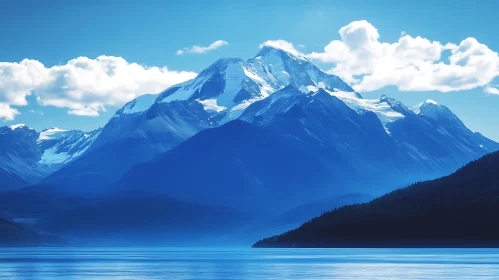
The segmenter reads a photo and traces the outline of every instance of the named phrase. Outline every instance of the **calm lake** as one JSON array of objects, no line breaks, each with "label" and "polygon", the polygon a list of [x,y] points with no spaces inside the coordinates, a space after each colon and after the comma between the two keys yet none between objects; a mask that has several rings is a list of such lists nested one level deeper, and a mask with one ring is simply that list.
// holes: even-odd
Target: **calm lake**
[{"label": "calm lake", "polygon": [[445,279],[499,279],[499,249],[226,249],[172,248],[0,248],[0,279],[134,279],[294,279]]}]

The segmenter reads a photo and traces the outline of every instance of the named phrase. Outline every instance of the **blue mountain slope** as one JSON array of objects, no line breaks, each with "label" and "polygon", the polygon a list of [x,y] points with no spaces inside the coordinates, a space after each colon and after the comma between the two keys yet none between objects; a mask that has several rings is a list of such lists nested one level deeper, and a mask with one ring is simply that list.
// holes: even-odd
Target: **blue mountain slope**
[{"label": "blue mountain slope", "polygon": [[[377,193],[384,190],[370,190],[365,188],[372,182],[400,182],[403,176],[408,177],[403,171],[410,171],[420,166],[409,160],[404,151],[386,132],[375,114],[368,112],[358,114],[337,98],[323,91],[307,95],[291,87],[281,90],[271,97],[279,100],[279,94],[296,97],[296,102],[282,114],[277,113],[278,109],[270,111],[277,114],[263,128],[241,121],[232,121],[220,127],[203,131],[156,159],[132,168],[113,186],[113,190],[138,189],[159,191],[181,200],[222,206],[249,211],[264,211],[275,214],[322,198],[357,192]],[[271,104],[281,108],[286,107],[276,101]],[[389,171],[390,179],[385,176]],[[270,102],[264,99],[262,103]]]},{"label": "blue mountain slope", "polygon": [[37,163],[40,158],[40,153],[36,143],[38,136],[37,132],[25,126],[11,127],[3,126],[5,127],[0,127],[0,173],[2,177],[2,189],[13,188],[19,187],[34,182],[43,176],[43,172],[39,170]]},{"label": "blue mountain slope", "polygon": [[[341,165],[350,170],[351,185],[358,186],[373,180],[383,180],[386,186],[408,183],[420,176],[428,176],[431,171],[428,166],[413,160],[407,153],[406,149],[388,134],[380,121],[375,114],[369,111],[356,112],[339,99],[322,90],[305,94],[292,87],[287,87],[265,100],[252,104],[240,118],[249,121],[259,126],[264,127],[282,135],[291,135],[303,141],[303,145],[311,149],[315,149],[332,161],[341,162]],[[372,193],[373,190],[366,190]],[[383,192],[387,190],[377,190]]]},{"label": "blue mountain slope", "polygon": [[10,189],[15,189],[20,188],[26,186],[28,186],[30,183],[22,178],[20,175],[14,174],[13,174],[9,171],[2,168],[0,168],[0,188],[2,191]]},{"label": "blue mountain slope", "polygon": [[208,121],[209,116],[197,102],[178,101],[169,103],[156,104],[145,111],[129,114],[120,109],[104,128],[87,153],[44,179],[41,184],[66,188],[76,193],[100,192],[100,189],[110,184],[121,176],[130,168],[136,164],[150,160],[162,153],[169,150],[196,133],[211,126]]},{"label": "blue mountain slope", "polygon": [[[114,116],[108,122],[90,149],[94,149],[106,144],[119,140],[133,138],[140,139],[155,147],[158,152],[167,151],[180,142],[190,137],[199,131],[211,127],[208,122],[209,116],[204,110],[201,104],[195,102],[177,101],[168,103],[154,103],[142,111],[138,109],[134,110],[128,108],[129,104],[125,105],[122,109],[118,110]],[[129,103],[134,103],[138,100],[134,100]]]},{"label": "blue mountain slope", "polygon": [[150,146],[135,138],[129,138],[111,143],[92,150],[87,153],[82,157],[70,163],[42,180],[41,185],[46,185],[66,189],[74,193],[87,193],[102,192],[101,188],[105,187],[113,182],[127,171],[131,167],[140,162],[146,161],[156,156],[157,151],[153,150]]},{"label": "blue mountain slope", "polygon": [[429,164],[433,170],[440,173],[439,175],[444,175],[453,171],[470,161],[480,157],[488,153],[493,152],[499,149],[499,144],[469,130],[456,115],[451,112],[447,107],[437,104],[433,101],[427,101],[414,108],[414,112],[405,110],[398,110],[406,117],[386,125],[392,138],[406,147],[409,154],[421,162]]},{"label": "blue mountain slope", "polygon": [[[245,118],[255,111],[261,112],[263,107],[271,115],[263,114],[253,118],[254,125],[240,121],[229,122],[221,127],[201,132],[159,158],[132,168],[112,187],[117,190],[128,189],[150,189],[163,192],[178,199],[205,204],[221,205],[246,210],[253,210],[258,203],[258,210],[276,213],[325,197],[362,191],[366,193],[375,194],[389,190],[389,186],[402,182],[408,183],[414,179],[407,173],[419,171],[414,177],[431,173],[430,169],[409,157],[404,148],[389,136],[374,113],[368,112],[358,113],[337,98],[322,90],[312,94],[305,94],[289,86],[266,99],[252,104],[240,118]],[[388,189],[368,189],[373,182],[383,182]]]},{"label": "blue mountain slope", "polygon": [[[310,154],[306,149],[299,148],[298,140],[290,137],[280,136],[241,121],[233,121],[219,128],[203,131],[157,159],[134,167],[113,186],[114,190],[130,189],[149,189],[162,192],[178,199],[200,203],[230,207],[242,210],[265,211],[282,209],[297,204],[306,199],[321,196],[320,191],[328,184],[327,179],[333,178],[338,172],[323,162],[319,156]],[[257,203],[259,209],[254,209]]]},{"label": "blue mountain slope", "polygon": [[[303,94],[295,88],[288,86],[268,98],[250,105],[241,116],[240,119],[268,128],[278,133],[295,136],[301,139],[306,139],[310,145],[314,143],[331,147],[338,151],[343,151],[344,158],[358,162],[351,165],[390,173],[390,179],[396,179],[399,174],[408,181],[399,181],[397,185],[415,180],[436,177],[449,173],[472,160],[499,149],[499,145],[477,133],[471,132],[447,107],[429,102],[422,103],[413,111],[394,99],[384,96],[376,100],[367,100],[351,95],[338,95],[338,93],[320,89],[314,92]],[[358,106],[364,104],[364,108]],[[373,107],[373,111],[367,110]],[[340,102],[336,97],[341,98]]]}]

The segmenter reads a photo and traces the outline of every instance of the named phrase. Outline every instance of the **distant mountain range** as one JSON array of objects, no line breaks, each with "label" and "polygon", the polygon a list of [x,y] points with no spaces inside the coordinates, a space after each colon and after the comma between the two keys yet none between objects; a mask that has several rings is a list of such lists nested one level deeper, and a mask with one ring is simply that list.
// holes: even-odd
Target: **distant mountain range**
[{"label": "distant mountain range", "polygon": [[0,246],[4,247],[13,246],[29,246],[52,245],[59,245],[64,244],[62,240],[52,236],[47,236],[41,235],[30,229],[25,227],[14,221],[9,217],[2,213],[0,213]]},{"label": "distant mountain range", "polygon": [[496,221],[496,216],[499,210],[499,151],[468,164],[451,175],[438,179],[419,183],[387,194],[368,203],[345,206],[324,214],[307,222],[295,230],[257,242],[253,247],[495,247],[499,246],[499,226]]},{"label": "distant mountain range", "polygon": [[[76,220],[81,213],[98,215],[102,199],[127,193],[156,193],[168,204],[174,201],[216,209],[229,209],[246,216],[259,215],[278,218],[297,209],[311,209],[304,216],[317,215],[318,208],[306,205],[338,205],[323,202],[325,198],[342,198],[342,204],[350,202],[344,198],[374,197],[419,180],[431,179],[451,173],[468,162],[499,149],[499,144],[469,129],[446,107],[428,99],[412,109],[390,97],[382,96],[376,99],[365,99],[338,77],[324,72],[307,60],[276,48],[264,47],[255,57],[245,60],[234,58],[218,60],[192,80],[171,87],[156,95],[144,95],[128,103],[117,112],[103,128],[91,132],[67,131],[53,128],[39,133],[25,126],[0,128],[0,172],[4,190],[15,189],[0,195],[0,200],[6,203],[3,209],[12,216],[47,221],[46,216],[68,217],[52,211],[45,212],[47,202],[58,211],[74,213]],[[77,209],[81,204],[69,205],[66,200],[68,195],[73,199],[84,198],[85,211]],[[112,201],[117,209],[127,207],[130,200]],[[36,210],[36,203],[43,205],[44,218]],[[29,185],[35,185],[22,190],[18,189]]]},{"label": "distant mountain range", "polygon": [[100,129],[86,133],[78,130],[64,130],[56,128],[47,129],[39,133],[23,124],[0,127],[0,190],[13,189],[30,185],[37,183],[43,178],[84,153],[99,133]]}]

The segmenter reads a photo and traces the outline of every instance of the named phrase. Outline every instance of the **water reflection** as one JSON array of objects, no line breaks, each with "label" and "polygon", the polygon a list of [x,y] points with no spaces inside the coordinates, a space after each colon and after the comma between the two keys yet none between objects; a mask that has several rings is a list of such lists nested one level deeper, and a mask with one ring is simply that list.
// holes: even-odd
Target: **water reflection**
[{"label": "water reflection", "polygon": [[93,280],[110,279],[266,279],[424,279],[499,279],[499,250],[495,249],[319,249],[240,249],[146,248],[16,248],[3,248],[0,253],[0,279],[89,279]]}]

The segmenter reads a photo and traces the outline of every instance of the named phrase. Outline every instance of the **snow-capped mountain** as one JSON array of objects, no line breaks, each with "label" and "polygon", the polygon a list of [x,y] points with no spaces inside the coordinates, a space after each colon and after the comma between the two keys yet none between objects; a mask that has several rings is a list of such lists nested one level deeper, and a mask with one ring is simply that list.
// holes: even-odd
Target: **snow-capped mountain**
[{"label": "snow-capped mountain", "polygon": [[37,182],[61,166],[80,156],[88,147],[99,133],[99,129],[88,133],[76,130],[69,131],[56,128],[47,129],[39,133],[33,129],[23,124],[16,125],[0,127],[0,173],[3,179],[1,188],[6,187],[13,188],[30,185]]},{"label": "snow-capped mountain", "polygon": [[[353,109],[359,111],[367,110],[375,112],[384,123],[404,117],[399,113],[393,110],[381,100],[370,100],[364,99],[338,77],[321,71],[318,67],[304,58],[295,56],[280,49],[265,46],[255,57],[244,60],[237,58],[224,58],[217,61],[204,70],[194,79],[171,87],[157,95],[151,94],[141,96],[123,106],[111,119],[97,138],[91,149],[119,140],[130,138],[164,138],[160,135],[166,134],[168,139],[159,139],[154,145],[158,146],[158,151],[166,151],[198,132],[209,127],[214,127],[239,117],[247,107],[256,102],[267,98],[277,91],[289,86],[299,89],[303,93],[313,92],[322,89],[343,101]],[[171,144],[171,138],[179,139]]]},{"label": "snow-capped mountain", "polygon": [[56,128],[51,128],[40,132],[37,143],[42,153],[39,163],[43,165],[48,165],[55,169],[59,166],[68,163],[84,153],[86,150],[93,142],[100,133],[100,129],[94,130],[89,132],[85,132],[78,130],[67,130]]},{"label": "snow-capped mountain", "polygon": [[[43,181],[47,184],[59,184],[79,177],[71,175],[84,167],[86,173],[100,174],[98,182],[91,183],[97,188],[118,178],[133,165],[149,160],[181,143],[201,131],[222,124],[239,117],[250,104],[268,97],[273,93],[289,85],[298,87],[305,91],[312,89],[323,88],[332,92],[340,90],[344,92],[354,92],[351,88],[338,77],[324,73],[313,64],[303,58],[299,58],[279,49],[265,47],[256,56],[245,61],[237,58],[227,58],[218,60],[192,80],[171,87],[158,95],[144,95],[124,105],[108,122],[88,150],[87,157],[64,167]],[[114,158],[112,171],[106,166],[101,166],[105,161],[100,158],[110,158],[112,154]],[[79,181],[87,182],[80,177]]]},{"label": "snow-capped mountain", "polygon": [[319,88],[323,88],[332,92],[337,91],[353,92],[355,94],[353,89],[336,76],[324,73],[312,63],[303,58],[296,57],[282,50],[270,47],[264,47],[256,56],[245,61],[238,58],[220,59],[192,80],[170,88],[161,93],[156,102],[169,102],[175,100],[184,100],[191,101],[196,100],[202,104],[207,111],[214,111],[218,113],[223,113],[222,123],[235,119],[252,103],[266,98],[276,91],[291,85],[305,92]]},{"label": "snow-capped mountain", "polygon": [[[309,145],[329,146],[330,152],[347,159],[352,166],[358,165],[370,170],[387,170],[387,165],[379,161],[387,160],[391,169],[395,165],[400,170],[417,170],[414,180],[442,175],[471,160],[499,148],[497,144],[478,134],[472,132],[453,118],[454,114],[447,109],[428,102],[412,109],[392,98],[385,96],[375,99],[365,99],[338,77],[324,72],[308,60],[272,47],[263,47],[256,56],[245,60],[237,58],[226,58],[216,61],[192,80],[173,86],[158,94],[144,95],[128,103],[115,113],[90,146],[85,154],[44,180],[46,184],[65,185],[68,181],[78,189],[80,184],[91,185],[98,189],[115,181],[134,165],[151,160],[175,147],[199,132],[208,129],[217,127],[235,119],[240,119],[280,134],[287,134],[302,140]],[[386,153],[378,153],[384,149]]]},{"label": "snow-capped mountain", "polygon": [[465,126],[461,120],[445,106],[439,104],[435,101],[431,100],[426,101],[421,103],[413,108],[411,109],[418,115],[423,116],[434,121],[438,123],[443,124],[449,125],[458,128],[465,128]]},{"label": "snow-capped mountain", "polygon": [[267,46],[262,48],[260,52],[255,57],[248,60],[249,62],[258,64],[267,69],[272,76],[274,76],[281,86],[281,88],[290,85],[294,86],[304,92],[308,92],[314,89],[319,88],[331,91],[355,92],[352,88],[338,77],[334,75],[328,74],[322,71],[315,65],[302,57],[298,57],[279,49]]}]

